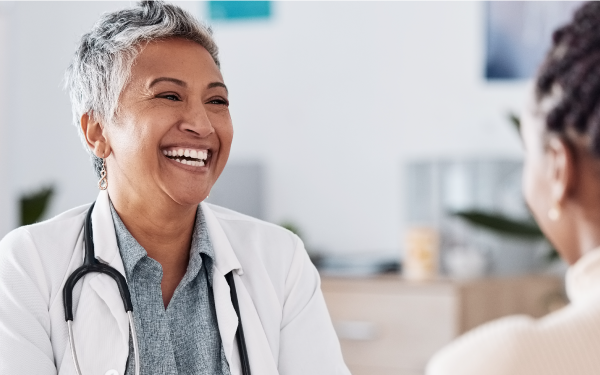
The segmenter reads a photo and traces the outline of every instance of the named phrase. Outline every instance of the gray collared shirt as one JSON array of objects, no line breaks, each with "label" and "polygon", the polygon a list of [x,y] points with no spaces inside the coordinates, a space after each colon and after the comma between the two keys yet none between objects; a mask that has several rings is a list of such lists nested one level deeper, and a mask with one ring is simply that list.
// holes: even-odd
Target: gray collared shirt
[{"label": "gray collared shirt", "polygon": [[[214,253],[208,234],[202,209],[198,206],[190,253],[190,258],[187,270],[166,309],[162,300],[161,282],[163,274],[161,264],[149,257],[145,249],[134,239],[121,220],[111,203],[111,209],[118,245],[123,262],[134,309],[134,322],[139,342],[141,369],[141,375],[159,374],[230,375],[229,366],[225,357],[218,327],[211,282]],[[133,346],[130,341],[130,351],[125,375],[134,375]]]}]

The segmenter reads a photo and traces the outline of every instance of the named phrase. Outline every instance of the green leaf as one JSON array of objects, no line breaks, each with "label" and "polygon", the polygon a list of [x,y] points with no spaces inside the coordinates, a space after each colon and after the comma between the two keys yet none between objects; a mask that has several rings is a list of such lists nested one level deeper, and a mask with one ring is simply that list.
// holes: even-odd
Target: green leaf
[{"label": "green leaf", "polygon": [[514,220],[501,215],[487,213],[482,211],[472,210],[470,211],[462,211],[453,213],[454,215],[462,218],[472,224],[476,226],[502,234],[506,234],[520,237],[537,238],[544,238],[544,235],[535,223],[536,222]]},{"label": "green leaf", "polygon": [[520,118],[515,114],[511,112],[508,115],[510,121],[514,126],[518,133],[519,131],[520,133],[521,122]]},{"label": "green leaf", "polygon": [[20,198],[21,220],[21,225],[28,225],[33,224],[39,221],[43,215],[54,192],[54,187],[49,186],[32,193],[24,195]]}]

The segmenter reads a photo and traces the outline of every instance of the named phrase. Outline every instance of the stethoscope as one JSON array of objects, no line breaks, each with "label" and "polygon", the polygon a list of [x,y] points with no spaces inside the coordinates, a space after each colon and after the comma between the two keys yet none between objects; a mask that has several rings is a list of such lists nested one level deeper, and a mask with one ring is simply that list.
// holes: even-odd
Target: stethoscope
[{"label": "stethoscope", "polygon": [[[87,213],[84,224],[84,260],[83,265],[74,271],[67,280],[63,289],[63,299],[65,315],[65,319],[67,323],[69,343],[71,348],[71,354],[74,362],[77,375],[82,375],[77,356],[74,341],[72,326],[73,319],[72,300],[72,296],[73,290],[78,280],[88,273],[103,273],[113,278],[117,285],[129,320],[134,351],[135,375],[140,375],[139,348],[133,317],[133,308],[129,289],[125,277],[117,270],[105,264],[99,262],[95,257],[92,223],[91,216],[95,203],[93,203]],[[238,317],[238,327],[236,333],[236,337],[242,370],[242,375],[251,375],[247,350],[244,336],[236,290],[232,272],[229,272],[225,277],[229,286],[231,299],[234,309]]]}]

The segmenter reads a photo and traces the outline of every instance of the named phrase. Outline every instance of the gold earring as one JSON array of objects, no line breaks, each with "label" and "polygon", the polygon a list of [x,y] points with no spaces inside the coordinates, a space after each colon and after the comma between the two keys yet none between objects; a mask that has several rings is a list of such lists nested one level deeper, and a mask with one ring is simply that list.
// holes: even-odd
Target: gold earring
[{"label": "gold earring", "polygon": [[548,216],[550,220],[555,221],[556,221],[560,218],[561,214],[560,208],[558,204],[559,203],[554,203],[552,207],[548,212]]},{"label": "gold earring", "polygon": [[104,157],[102,160],[103,162],[101,172],[101,178],[98,182],[98,186],[100,190],[106,190],[108,186],[107,174],[106,167],[106,160]]}]

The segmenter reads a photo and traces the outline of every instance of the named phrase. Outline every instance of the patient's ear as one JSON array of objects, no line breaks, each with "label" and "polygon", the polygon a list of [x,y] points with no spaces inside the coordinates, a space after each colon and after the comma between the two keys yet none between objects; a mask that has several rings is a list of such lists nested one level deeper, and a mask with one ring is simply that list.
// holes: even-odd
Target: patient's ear
[{"label": "patient's ear", "polygon": [[550,192],[552,201],[561,205],[573,192],[577,184],[576,177],[576,161],[573,151],[566,141],[557,136],[551,136],[548,141],[547,146],[547,154],[549,161],[548,176],[551,190]]},{"label": "patient's ear", "polygon": [[81,129],[84,136],[89,147],[96,156],[100,158],[106,158],[111,152],[110,144],[105,134],[105,128],[102,123],[94,119],[95,118],[88,113],[82,115],[80,121]]}]

